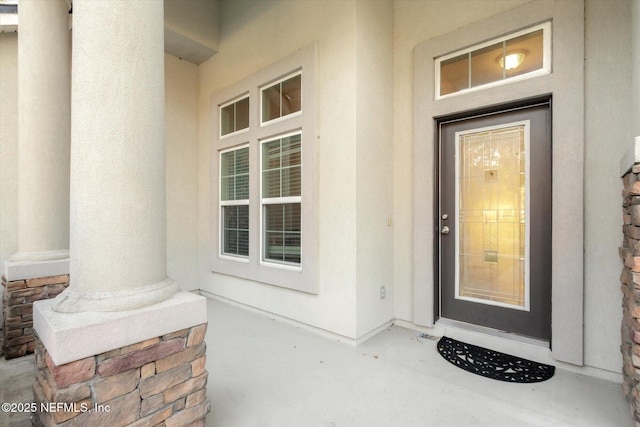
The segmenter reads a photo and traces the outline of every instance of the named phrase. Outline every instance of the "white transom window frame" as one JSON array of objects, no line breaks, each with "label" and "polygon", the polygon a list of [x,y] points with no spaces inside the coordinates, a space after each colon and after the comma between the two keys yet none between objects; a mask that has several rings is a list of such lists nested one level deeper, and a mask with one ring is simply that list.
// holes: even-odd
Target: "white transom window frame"
[{"label": "white transom window frame", "polygon": [[[522,30],[514,32],[477,44],[435,58],[434,63],[434,73],[435,77],[434,86],[435,99],[437,100],[461,95],[466,93],[479,91],[549,74],[552,72],[552,48],[551,44],[552,36],[551,32],[552,28],[551,21],[547,21],[542,23],[528,27]],[[447,60],[467,53],[476,51],[489,46],[516,38],[539,30],[543,31],[543,67],[527,73],[505,78],[500,80],[464,89],[443,95],[440,94],[441,73],[441,63]]]},{"label": "white transom window frame", "polygon": [[280,116],[276,118],[264,121],[262,120],[263,114],[263,92],[264,90],[288,80],[303,73],[299,70],[286,75],[281,77],[277,79],[266,83],[262,85],[259,89],[260,97],[259,102],[259,116],[260,126],[267,126],[271,125],[280,121],[285,121],[290,119],[298,115],[301,115],[305,108],[304,103],[304,90],[301,101],[301,110],[296,112],[291,113],[284,116]]},{"label": "white transom window frame", "polygon": [[245,99],[245,98],[249,98],[250,106],[252,101],[248,92],[246,92],[218,106],[217,110],[218,130],[218,138],[222,139],[231,137],[239,134],[248,132],[249,128],[240,129],[226,134],[222,135],[222,128],[221,124],[222,118],[222,110],[229,105],[234,104]]},{"label": "white transom window frame", "polygon": [[[264,69],[212,95],[211,100],[211,133],[212,137],[210,169],[210,268],[212,272],[314,294],[318,294],[317,271],[317,234],[315,157],[317,134],[315,127],[315,117],[316,45],[310,45]],[[281,263],[263,259],[263,223],[261,183],[261,149],[263,141],[276,139],[296,134],[301,134],[301,194],[299,198],[301,205],[301,264]],[[222,152],[249,145],[249,257],[238,257],[221,254],[221,242],[220,173],[220,157]],[[261,122],[262,104],[261,93],[263,89],[297,75],[301,74],[302,110],[273,120]],[[220,137],[220,108],[249,96],[249,128]]]}]

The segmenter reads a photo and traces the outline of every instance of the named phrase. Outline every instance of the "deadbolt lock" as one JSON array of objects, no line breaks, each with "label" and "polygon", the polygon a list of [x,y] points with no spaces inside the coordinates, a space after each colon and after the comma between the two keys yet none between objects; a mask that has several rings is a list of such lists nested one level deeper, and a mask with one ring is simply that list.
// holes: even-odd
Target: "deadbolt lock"
[{"label": "deadbolt lock", "polygon": [[447,220],[449,216],[448,214],[444,214],[440,217],[444,220]]}]

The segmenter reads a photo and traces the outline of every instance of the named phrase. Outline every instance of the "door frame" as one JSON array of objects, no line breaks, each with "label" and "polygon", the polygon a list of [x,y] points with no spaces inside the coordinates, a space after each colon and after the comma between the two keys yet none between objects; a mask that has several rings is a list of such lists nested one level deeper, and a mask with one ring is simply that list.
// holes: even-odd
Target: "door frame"
[{"label": "door frame", "polygon": [[[412,165],[412,171],[397,172],[397,185],[402,186],[408,178],[413,191],[410,199],[399,199],[398,211],[410,210],[411,242],[399,245],[398,268],[399,272],[410,271],[412,289],[411,300],[405,305],[400,305],[401,314],[416,326],[434,327],[434,289],[436,279],[433,268],[433,202],[434,156],[433,148],[434,118],[462,111],[484,108],[488,105],[505,104],[515,100],[553,94],[552,137],[557,143],[553,147],[553,191],[552,278],[555,285],[552,294],[552,359],[582,366],[584,362],[584,321],[585,317],[584,272],[584,164],[585,139],[584,134],[584,68],[576,65],[584,61],[584,4],[579,2],[527,3],[424,40],[413,49],[413,100],[398,104],[398,126],[412,126],[411,153],[400,151],[398,161]],[[510,33],[546,20],[553,20],[552,49],[552,74],[436,100],[435,95],[435,58],[501,35]],[[402,283],[404,272],[396,277]],[[504,346],[510,346],[515,342],[511,341]]]},{"label": "door frame", "polygon": [[[434,323],[441,319],[441,301],[442,273],[440,267],[441,261],[440,232],[441,202],[440,198],[441,190],[441,166],[440,137],[441,133],[440,129],[443,124],[479,118],[488,117],[510,112],[541,106],[549,107],[549,118],[553,117],[553,106],[551,93],[545,95],[522,99],[500,104],[497,104],[476,109],[462,111],[433,118],[434,128],[433,142],[434,159],[433,216],[433,264],[434,278],[433,297]],[[549,137],[552,138],[552,128]],[[472,325],[476,327],[481,325]],[[548,343],[551,344],[551,338]]]}]

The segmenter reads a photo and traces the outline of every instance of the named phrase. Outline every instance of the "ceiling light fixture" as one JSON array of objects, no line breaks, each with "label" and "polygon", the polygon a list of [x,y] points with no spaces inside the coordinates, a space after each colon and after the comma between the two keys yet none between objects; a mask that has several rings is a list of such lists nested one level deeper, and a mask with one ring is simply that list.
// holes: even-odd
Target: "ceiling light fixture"
[{"label": "ceiling light fixture", "polygon": [[506,70],[511,70],[516,68],[521,65],[529,51],[523,50],[515,50],[513,51],[508,51],[504,56],[500,55],[496,60],[500,67]]}]

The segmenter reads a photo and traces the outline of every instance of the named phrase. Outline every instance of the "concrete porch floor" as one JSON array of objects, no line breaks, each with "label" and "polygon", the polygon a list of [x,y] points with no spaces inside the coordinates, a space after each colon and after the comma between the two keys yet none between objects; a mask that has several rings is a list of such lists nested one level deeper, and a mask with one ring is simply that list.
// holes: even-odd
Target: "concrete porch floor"
[{"label": "concrete porch floor", "polygon": [[[356,348],[321,337],[291,325],[214,300],[208,301],[207,366],[209,377],[207,390],[213,406],[206,423],[210,427],[276,426],[280,427],[333,426],[357,427],[388,426],[408,427],[419,426],[604,426],[626,427],[634,425],[619,384],[558,369],[552,379],[538,384],[511,384],[484,378],[459,369],[444,360],[436,351],[436,341],[420,338],[418,332],[395,326],[387,329]],[[0,360],[0,402],[32,402],[33,355],[19,359]],[[30,425],[28,416],[0,412],[0,426],[19,427]]]}]

